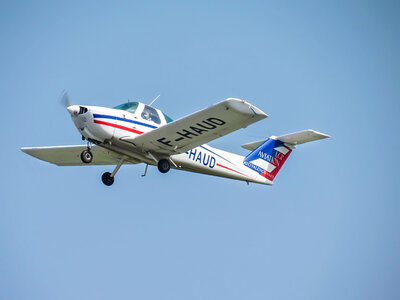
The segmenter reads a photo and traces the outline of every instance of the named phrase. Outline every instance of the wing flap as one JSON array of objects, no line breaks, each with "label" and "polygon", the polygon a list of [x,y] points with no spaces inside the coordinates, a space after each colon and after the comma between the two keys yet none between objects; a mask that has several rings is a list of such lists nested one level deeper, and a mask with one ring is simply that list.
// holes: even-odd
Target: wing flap
[{"label": "wing flap", "polygon": [[167,156],[182,153],[239,129],[244,128],[251,124],[267,117],[265,113],[251,104],[239,99],[230,98],[224,101],[180,119],[166,125],[137,137],[124,139],[127,142],[134,143],[142,152],[151,152]]},{"label": "wing flap", "polygon": [[[121,157],[121,155],[113,151],[102,148],[94,145],[91,149],[93,156],[93,160],[90,164],[86,164],[81,161],[80,155],[83,150],[87,149],[87,146],[79,145],[72,145],[70,146],[60,146],[38,147],[25,147],[21,148],[22,151],[32,156],[44,161],[61,166],[95,165],[114,165],[118,163]],[[128,164],[137,163],[131,160],[127,160],[124,164]]]}]

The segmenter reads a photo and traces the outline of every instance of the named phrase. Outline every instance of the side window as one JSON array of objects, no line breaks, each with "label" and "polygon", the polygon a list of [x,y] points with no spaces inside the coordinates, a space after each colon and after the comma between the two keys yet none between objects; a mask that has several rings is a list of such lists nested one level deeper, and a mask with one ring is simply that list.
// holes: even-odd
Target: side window
[{"label": "side window", "polygon": [[165,119],[167,123],[170,123],[174,121],[168,116],[164,113],[163,114]]},{"label": "side window", "polygon": [[157,124],[160,124],[161,122],[157,112],[155,109],[149,106],[145,105],[145,107],[141,115],[141,117],[145,120],[151,121]]}]

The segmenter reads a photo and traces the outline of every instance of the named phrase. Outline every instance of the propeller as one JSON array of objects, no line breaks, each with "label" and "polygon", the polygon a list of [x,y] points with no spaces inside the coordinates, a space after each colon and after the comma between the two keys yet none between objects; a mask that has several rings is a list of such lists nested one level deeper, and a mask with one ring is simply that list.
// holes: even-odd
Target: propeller
[{"label": "propeller", "polygon": [[72,105],[72,101],[71,103],[68,93],[64,90],[62,93],[61,98],[61,104],[66,108],[67,108]]},{"label": "propeller", "polygon": [[73,105],[71,101],[70,100],[68,93],[65,91],[64,90],[61,96],[61,103],[68,111],[73,117],[78,115],[79,109],[80,111],[80,106],[76,105]]}]

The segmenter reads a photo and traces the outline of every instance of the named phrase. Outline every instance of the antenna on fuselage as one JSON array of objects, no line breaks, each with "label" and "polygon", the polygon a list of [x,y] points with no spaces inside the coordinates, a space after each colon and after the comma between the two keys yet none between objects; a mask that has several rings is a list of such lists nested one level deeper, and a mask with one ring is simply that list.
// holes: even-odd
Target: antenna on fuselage
[{"label": "antenna on fuselage", "polygon": [[161,96],[159,95],[153,99],[149,105],[150,106]]}]

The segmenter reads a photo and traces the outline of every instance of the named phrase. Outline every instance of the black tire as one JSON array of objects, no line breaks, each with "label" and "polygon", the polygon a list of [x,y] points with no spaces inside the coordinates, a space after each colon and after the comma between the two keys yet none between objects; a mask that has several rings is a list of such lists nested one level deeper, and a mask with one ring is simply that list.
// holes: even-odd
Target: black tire
[{"label": "black tire", "polygon": [[168,160],[166,159],[161,159],[158,163],[158,170],[162,173],[167,173],[170,169],[170,164]]},{"label": "black tire", "polygon": [[93,155],[89,149],[82,151],[81,155],[80,155],[82,162],[87,164],[91,163],[93,159]]},{"label": "black tire", "polygon": [[104,172],[102,176],[102,180],[103,184],[105,184],[107,186],[111,186],[114,182],[114,177],[111,177],[111,173],[109,172]]}]

